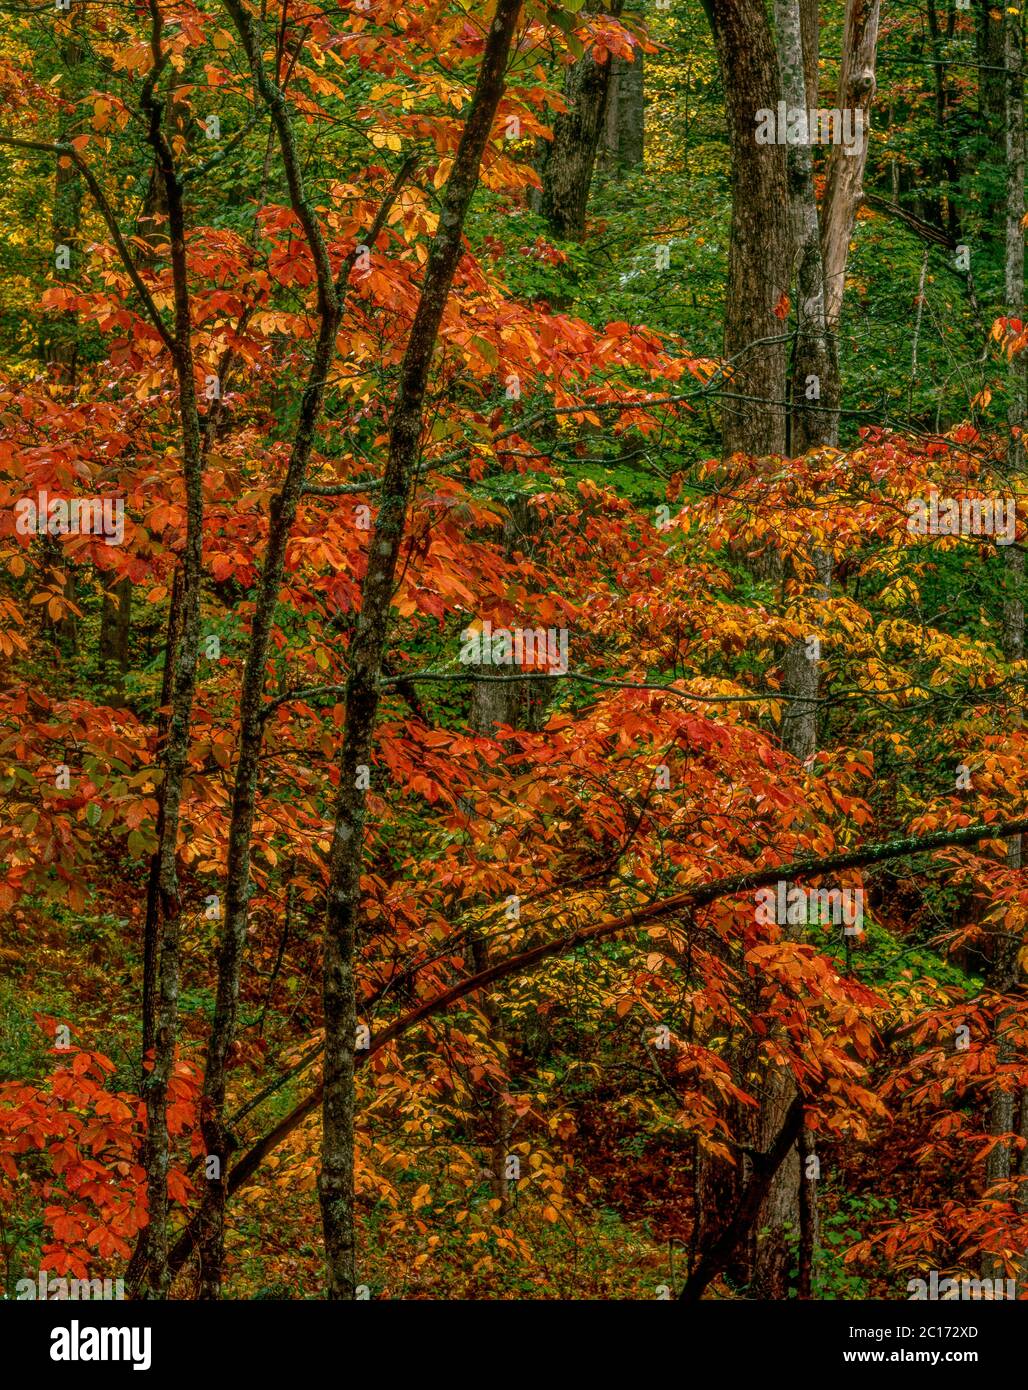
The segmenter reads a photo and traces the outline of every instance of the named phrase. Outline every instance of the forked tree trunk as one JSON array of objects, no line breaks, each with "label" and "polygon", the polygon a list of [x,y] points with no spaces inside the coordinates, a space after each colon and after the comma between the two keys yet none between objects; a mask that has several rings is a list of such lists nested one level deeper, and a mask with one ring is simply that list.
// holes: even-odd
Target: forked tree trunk
[{"label": "forked tree trunk", "polygon": [[[318,220],[306,196],[300,158],[287,105],[265,69],[257,26],[238,0],[224,0],[249,62],[256,94],[269,110],[281,152],[291,205],[308,244],[316,272],[318,328],[310,369],[303,391],[287,467],[280,486],[271,502],[268,537],[258,576],[240,698],[240,729],[234,769],[228,844],[224,921],[219,942],[215,1011],[207,1046],[201,1104],[201,1121],[208,1161],[215,1159],[207,1176],[198,1217],[201,1295],[212,1299],[220,1295],[224,1252],[224,1222],[230,1137],[224,1119],[229,1057],[236,1037],[239,992],[249,918],[252,838],[266,716],[263,697],[276,608],[284,574],[286,550],[304,490],[315,434],[323,409],[328,376],[358,246],[345,258],[335,279]],[[368,232],[366,244],[374,245],[395,198],[414,161],[408,159],[397,174]]]}]

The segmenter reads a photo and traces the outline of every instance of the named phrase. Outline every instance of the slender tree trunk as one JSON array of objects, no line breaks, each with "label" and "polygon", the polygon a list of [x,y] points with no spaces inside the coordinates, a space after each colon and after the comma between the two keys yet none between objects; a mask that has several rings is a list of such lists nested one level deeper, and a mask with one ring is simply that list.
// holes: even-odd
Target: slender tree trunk
[{"label": "slender tree trunk", "polygon": [[879,0],[847,0],[837,107],[862,112],[863,137],[856,154],[848,154],[841,145],[833,145],[829,156],[821,233],[824,274],[826,323],[833,332],[839,322],[844,292],[846,264],[857,210],[862,198],[862,184],[869,143],[870,112],[875,90],[875,72],[879,18]]},{"label": "slender tree trunk", "polygon": [[[505,1070],[501,1083],[491,1078],[487,1083],[489,1087],[488,1103],[490,1186],[492,1194],[500,1203],[499,1215],[504,1218],[509,1212],[510,1199],[509,1180],[507,1174],[507,1158],[512,1127],[511,1109],[503,1093],[509,1087],[509,1076]],[[484,991],[480,1005],[487,1022],[489,1042],[501,1059],[508,1054],[507,1037],[501,1010],[492,1000],[488,991]],[[476,935],[471,941],[471,951],[475,972],[480,973],[488,969],[491,963],[489,943],[484,937]]]},{"label": "slender tree trunk", "polygon": [[[162,790],[159,794],[156,831],[159,848],[152,858],[149,874],[143,937],[143,956],[142,1058],[144,1062],[155,1041],[157,1028],[158,964],[163,929],[158,885],[165,826]],[[160,709],[156,723],[155,756],[160,767],[165,767],[175,677],[184,616],[183,557],[179,556],[174,565],[165,644]],[[144,248],[139,260],[140,268],[151,268],[159,246],[168,237],[168,209],[167,190],[159,161],[155,155],[145,199],[137,221],[136,233]],[[184,137],[187,127],[187,111],[173,87],[166,98],[166,122],[174,137]],[[146,1241],[145,1231],[140,1244],[141,1251]]]},{"label": "slender tree trunk", "polygon": [[[182,785],[185,770],[199,640],[199,588],[202,570],[202,494],[199,514],[188,500],[186,549],[175,564],[169,608],[160,709],[156,724],[155,757],[161,773],[155,831],[158,844],[149,866],[143,938],[142,1033],[140,1092],[147,1102],[148,1131],[144,1154],[149,1189],[160,1193],[153,1210],[158,1214],[141,1231],[125,1276],[128,1286],[140,1296],[164,1296],[170,1281],[167,1260],[167,1149],[166,1104],[177,1030],[178,902],[175,860]],[[170,236],[168,175],[175,179],[172,157],[161,128],[161,111],[151,89],[146,104],[150,143],[155,153],[148,187],[136,230],[145,247],[140,266],[150,266],[160,243]],[[186,690],[181,666],[187,611],[196,603],[196,631],[192,682]],[[182,393],[178,335],[180,317],[177,302],[180,290],[176,279],[176,336],[170,346],[179,387],[179,406],[184,440],[192,436],[186,413],[190,408]],[[174,137],[185,129],[186,111],[172,87],[164,111]],[[199,492],[202,459],[191,460],[188,444],[184,452],[188,498]],[[173,921],[168,957],[164,953],[169,912]],[[191,337],[187,334],[185,345],[192,382]],[[193,390],[191,409],[199,429],[198,405]],[[186,297],[186,321],[188,325],[188,288],[183,278],[181,291]],[[197,590],[186,601],[187,583]],[[190,471],[196,472],[196,488],[189,481]],[[198,529],[194,539],[188,530],[195,524]],[[179,220],[183,217],[179,190]],[[184,277],[184,256],[179,267]]]},{"label": "slender tree trunk", "polygon": [[137,1296],[166,1298],[170,1282],[168,1259],[168,1162],[167,1100],[177,1041],[181,908],[177,864],[177,844],[184,779],[187,765],[199,643],[203,513],[201,432],[195,385],[182,191],[169,142],[162,130],[162,108],[152,93],[167,60],[161,48],[162,21],[156,6],[151,12],[154,69],[143,104],[167,202],[174,304],[174,333],[171,350],[177,384],[186,495],[186,536],[182,564],[181,636],[176,651],[167,653],[172,665],[170,711],[160,793],[155,873],[158,928],[154,938],[156,989],[153,1059],[142,1088],[148,1118],[143,1164],[147,1175],[148,1220],[133,1265],[132,1287]]},{"label": "slender tree trunk", "polygon": [[470,109],[443,197],[439,224],[430,248],[420,299],[401,366],[377,522],[370,539],[359,621],[350,647],[344,735],[340,758],[340,784],[330,862],[324,960],[324,1019],[323,1146],[319,1190],[325,1241],[328,1295],[332,1299],[353,1298],[356,1284],[354,1182],[356,996],[355,977],[358,927],[360,920],[360,882],[366,812],[359,769],[370,767],[390,606],[410,495],[418,459],[425,398],[434,346],[460,254],[463,226],[478,179],[481,160],[503,89],[505,72],[521,0],[499,0],[487,38]]},{"label": "slender tree trunk", "polygon": [[[1007,316],[1022,319],[1024,310],[1025,195],[1024,78],[1024,24],[1022,11],[1008,7],[1004,16],[1006,199],[1005,304]],[[1024,555],[1017,546],[1006,547],[1006,588],[1003,611],[1004,653],[1012,663],[1024,658]],[[1023,475],[1025,463],[1024,427],[1028,418],[1024,355],[1015,355],[1008,368],[1008,428],[1007,471],[1012,480]],[[996,991],[1007,994],[1016,987],[1019,975],[1017,943],[1000,930],[994,938],[989,982]],[[1014,1091],[995,1085],[989,1105],[989,1135],[1008,1136],[1014,1132],[1018,1099]],[[1002,1186],[1012,1178],[1012,1143],[1007,1137],[992,1147],[986,1159],[986,1188],[997,1187],[997,1197],[1003,1198]],[[1009,1012],[1003,1009],[996,1018],[996,1063],[1010,1063],[1015,1055],[1007,1034]],[[1022,868],[1022,838],[1019,834],[1007,842],[1007,863],[1012,870]],[[1005,1277],[1003,1262],[990,1254],[983,1259],[982,1268],[984,1277]]]},{"label": "slender tree trunk", "polygon": [[[306,196],[299,153],[284,97],[265,71],[256,25],[238,0],[225,0],[225,5],[240,36],[258,96],[268,106],[279,141],[292,207],[302,227],[316,267],[319,329],[285,476],[271,504],[268,538],[258,580],[240,698],[240,727],[230,817],[224,919],[219,948],[215,1013],[208,1042],[201,1105],[201,1119],[210,1173],[204,1187],[200,1210],[200,1292],[207,1299],[220,1296],[224,1249],[224,1215],[230,1138],[224,1120],[229,1053],[235,1038],[241,973],[247,933],[251,878],[251,849],[265,720],[263,701],[268,655],[285,564],[286,547],[297,515],[325,397],[327,380],[356,249],[334,282],[328,252],[315,213]],[[370,233],[367,242],[373,245],[409,165],[400,173]]]},{"label": "slender tree trunk", "polygon": [[[996,5],[993,0],[975,0],[976,56],[981,65],[978,83],[978,113],[983,144],[990,152],[1003,142],[1006,125],[1005,118],[1004,31],[1003,8]],[[996,236],[995,228],[1003,216],[1003,203],[996,193],[990,180],[985,189],[982,213],[982,225],[985,236],[992,242]]]},{"label": "slender tree trunk", "polygon": [[814,1161],[816,1157],[814,1138],[812,1131],[804,1126],[800,1136],[800,1155],[802,1170],[800,1177],[800,1241],[798,1269],[797,1296],[804,1301],[814,1297],[816,1281],[817,1253],[819,1238],[819,1217],[817,1187],[819,1176]]},{"label": "slender tree trunk", "polygon": [[[160,925],[159,886],[160,855],[156,853],[152,858],[148,880],[143,948],[142,1054],[144,1061],[142,1083],[146,1079],[145,1059],[155,1043],[157,1024],[159,929]],[[182,600],[182,568],[177,564],[174,573],[169,609],[168,631],[165,646],[165,660],[156,735],[156,760],[163,767],[170,719],[173,680],[182,630],[183,605]],[[163,837],[162,797],[158,797],[157,831],[158,845]]]},{"label": "slender tree trunk", "polygon": [[[58,158],[55,174],[52,226],[54,246],[65,245],[70,249],[72,272],[77,273],[81,266],[80,234],[83,194],[82,178],[71,159]],[[67,310],[54,319],[49,319],[43,346],[43,355],[56,384],[71,387],[75,385],[77,350],[77,314]],[[75,4],[65,19],[59,19],[59,53],[65,69],[61,86],[62,96],[74,104],[82,95],[83,31],[87,9],[84,4]],[[63,132],[58,140],[67,139]]]}]

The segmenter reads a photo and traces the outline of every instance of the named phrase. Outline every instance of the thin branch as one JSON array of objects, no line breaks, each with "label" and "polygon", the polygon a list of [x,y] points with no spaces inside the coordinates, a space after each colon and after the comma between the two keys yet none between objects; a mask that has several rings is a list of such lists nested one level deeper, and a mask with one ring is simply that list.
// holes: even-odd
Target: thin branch
[{"label": "thin branch", "polygon": [[[358,1054],[357,1065],[364,1065],[368,1060],[414,1027],[466,997],[503,978],[532,970],[547,960],[612,937],[641,924],[779,882],[882,862],[949,847],[1003,839],[1028,832],[1028,816],[1015,820],[970,826],[873,844],[818,858],[810,858],[729,875],[694,887],[682,893],[640,907],[620,917],[583,928],[507,958],[437,994],[393,1022],[372,1038],[369,1048]],[[232,1169],[227,1182],[230,1195],[243,1186],[265,1159],[321,1103],[321,1084],[242,1156]],[[197,1234],[195,1218],[181,1235],[171,1256],[172,1269],[180,1269],[192,1250]]]},{"label": "thin branch", "polygon": [[0,135],[0,145],[52,154],[71,159],[83,177],[104,219],[127,272],[155,328],[169,352],[175,353],[176,341],[166,326],[149,291],[146,287],[136,267],[129,248],[118,226],[112,209],[90,168],[71,144],[35,141]]}]

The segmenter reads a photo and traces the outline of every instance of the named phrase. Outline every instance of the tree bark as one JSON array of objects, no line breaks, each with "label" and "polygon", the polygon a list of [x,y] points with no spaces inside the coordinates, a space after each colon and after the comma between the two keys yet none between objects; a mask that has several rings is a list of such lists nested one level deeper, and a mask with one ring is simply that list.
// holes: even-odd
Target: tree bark
[{"label": "tree bark", "polygon": [[[588,198],[596,156],[604,124],[612,67],[610,55],[598,63],[588,51],[569,68],[565,78],[564,93],[568,111],[556,115],[553,125],[553,139],[543,151],[541,213],[556,236],[565,239],[579,240],[584,236]],[[620,15],[624,0],[610,0],[606,12],[613,16]]]},{"label": "tree bark", "polygon": [[[356,251],[351,251],[335,281],[318,218],[307,198],[292,123],[282,91],[266,74],[256,25],[238,0],[223,0],[241,39],[257,94],[270,111],[282,155],[291,205],[302,227],[315,265],[317,281],[318,332],[285,475],[271,503],[268,538],[258,578],[240,698],[240,730],[234,772],[228,847],[224,919],[219,946],[215,1011],[207,1048],[201,1104],[201,1120],[208,1159],[216,1158],[216,1175],[207,1179],[200,1209],[200,1293],[209,1299],[220,1296],[224,1249],[224,1215],[230,1138],[224,1120],[228,1060],[235,1037],[240,982],[249,916],[252,835],[265,724],[263,700],[268,654],[285,564],[286,549],[301,500],[318,423],[323,409],[327,380]],[[410,164],[408,160],[395,180],[365,243],[373,246]]]},{"label": "tree bark", "polygon": [[800,0],[800,12],[806,104],[807,111],[819,108],[819,79],[820,31],[819,0]]},{"label": "tree bark", "polygon": [[[789,200],[797,268],[797,333],[794,357],[790,454],[799,455],[810,449],[838,443],[839,376],[835,340],[827,325],[825,286],[814,183],[812,149],[809,139],[788,146],[787,165]],[[788,109],[803,109],[807,91],[800,0],[774,0],[783,96]]]},{"label": "tree bark", "polygon": [[350,647],[339,790],[330,858],[323,983],[325,1036],[323,1098],[323,1146],[319,1188],[326,1253],[328,1296],[333,1299],[353,1298],[356,1284],[354,1181],[356,995],[355,976],[360,910],[360,881],[366,809],[358,768],[370,767],[390,606],[410,495],[418,460],[425,398],[434,346],[461,251],[463,226],[477,182],[482,156],[504,88],[505,70],[520,9],[520,0],[499,0],[488,33],[471,105],[443,196],[439,224],[431,244],[420,297],[401,367],[376,525],[370,539],[358,625]]},{"label": "tree bark", "polygon": [[[54,246],[64,244],[70,248],[73,274],[80,269],[80,235],[83,189],[81,177],[72,159],[58,157],[54,183],[54,202],[52,224]],[[56,316],[45,337],[43,355],[55,380],[60,385],[70,387],[75,385],[77,350],[77,316],[73,310]],[[87,11],[85,5],[75,5],[62,25],[58,51],[65,68],[62,93],[69,102],[76,103],[81,93],[82,82],[81,69],[83,54],[82,32]],[[62,142],[65,137],[62,132],[57,139]]]},{"label": "tree bark", "polygon": [[[1004,14],[1006,199],[1005,302],[1007,316],[1022,319],[1024,307],[1025,196],[1024,77],[1024,44],[1023,13],[1009,7]],[[1003,1185],[1011,1181],[1016,1107],[1019,1101],[1014,1091],[995,1084],[989,1103],[989,1132],[992,1137],[1005,1136],[990,1149],[986,1162],[986,1188],[997,1188],[997,1199],[1003,1200]],[[1024,658],[1024,554],[1016,545],[1005,549],[1006,574],[1003,613],[1003,641],[1008,661],[1017,662]],[[1007,421],[1009,434],[1006,464],[1010,479],[1021,477],[1025,464],[1024,430],[1027,411],[1024,355],[1014,355],[1008,369]],[[1017,942],[998,930],[993,942],[989,985],[1002,994],[1015,989],[1019,974]],[[1009,1064],[1015,1057],[1008,1035],[1008,1010],[1000,1010],[995,1023],[997,1064]],[[1022,868],[1022,841],[1020,833],[1007,842],[1007,862],[1010,869]],[[1002,1259],[986,1254],[981,1264],[984,1277],[1005,1277]]]},{"label": "tree bark", "polygon": [[772,1184],[781,1167],[795,1151],[797,1140],[803,1125],[804,1113],[804,1099],[797,1093],[782,1117],[781,1122],[767,1146],[753,1155],[751,1175],[727,1225],[715,1241],[703,1251],[678,1296],[680,1301],[698,1301],[708,1286],[726,1267],[740,1244],[750,1231],[764,1207]]},{"label": "tree bark", "polygon": [[[1009,7],[1005,13],[1005,141],[1007,176],[1006,209],[1005,290],[1006,312],[1010,318],[1024,319],[1025,194],[1024,63],[1023,12]],[[1024,353],[1013,356],[1008,369],[1008,428],[1007,473],[1011,479],[1021,478],[1025,470],[1025,428],[1028,421],[1028,393],[1026,357]],[[1019,545],[1005,547],[1008,589],[1004,612],[1004,645],[1007,658],[1014,663],[1024,658],[1024,549]]]},{"label": "tree bark", "polygon": [[856,154],[847,154],[841,145],[833,145],[829,155],[821,235],[824,272],[826,323],[833,332],[839,321],[844,293],[846,263],[857,210],[862,198],[862,184],[869,143],[870,112],[875,90],[875,72],[879,18],[879,0],[847,0],[837,107],[863,112],[863,136]]},{"label": "tree bark", "polygon": [[792,239],[789,218],[785,148],[780,144],[757,144],[757,111],[776,111],[782,88],[765,0],[705,0],[726,97],[732,161],[732,208],[724,328],[724,356],[733,372],[723,397],[722,448],[726,457],[738,452],[758,455],[783,454],[786,444],[787,311]]},{"label": "tree bark", "polygon": [[133,1292],[140,1297],[166,1298],[170,1282],[168,1259],[168,1161],[167,1098],[177,1039],[181,908],[177,864],[177,845],[183,787],[187,764],[199,642],[203,517],[201,432],[195,384],[182,191],[170,145],[162,129],[162,108],[153,93],[168,60],[161,45],[163,21],[155,4],[151,7],[151,34],[153,66],[144,89],[142,104],[167,203],[174,305],[174,336],[170,347],[177,384],[186,495],[186,535],[181,571],[181,634],[177,650],[166,657],[172,664],[169,722],[165,744],[157,826],[158,840],[154,870],[158,915],[155,954],[157,992],[152,1066],[142,1086],[148,1118],[143,1163],[147,1175],[148,1223],[142,1233],[132,1273]]},{"label": "tree bark", "polygon": [[633,59],[613,58],[606,108],[604,144],[609,163],[619,170],[643,167],[644,160],[645,104],[645,60],[642,48],[635,48]]},{"label": "tree bark", "polygon": [[798,1268],[797,1295],[799,1299],[806,1300],[813,1298],[816,1290],[817,1252],[819,1238],[818,1171],[808,1173],[807,1166],[816,1156],[813,1132],[804,1126],[801,1132],[799,1146],[802,1169],[800,1176],[800,1238]]},{"label": "tree bark", "polygon": [[113,663],[118,673],[119,684],[127,671],[129,663],[129,642],[131,627],[131,608],[132,584],[128,576],[115,581],[112,592],[105,589],[103,594],[99,643],[99,669],[104,672],[108,663]]}]

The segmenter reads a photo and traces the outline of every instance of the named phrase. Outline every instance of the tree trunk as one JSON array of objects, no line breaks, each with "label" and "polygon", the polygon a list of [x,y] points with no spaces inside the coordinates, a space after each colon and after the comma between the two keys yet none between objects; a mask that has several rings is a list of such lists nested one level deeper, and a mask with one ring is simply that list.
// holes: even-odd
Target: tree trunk
[{"label": "tree trunk", "polygon": [[[797,328],[793,377],[793,406],[790,453],[799,456],[812,448],[838,445],[840,384],[834,332],[828,328],[818,212],[815,195],[810,141],[788,146],[789,194],[797,257]],[[801,638],[789,647],[784,660],[784,688],[790,698],[782,719],[782,746],[805,764],[817,750],[817,702],[819,685],[819,657],[817,645]],[[783,94],[787,107],[800,108],[807,95],[799,0],[775,0]],[[818,596],[826,600],[830,592],[831,556],[819,549],[812,554]],[[784,1165],[776,1182],[792,1178],[791,1167]]]},{"label": "tree trunk", "polygon": [[[797,265],[797,333],[794,358],[792,434],[790,452],[797,455],[817,447],[838,444],[839,379],[834,338],[827,328],[824,282],[809,130],[807,140],[788,146],[787,164],[790,207]],[[758,1217],[752,1287],[760,1299],[787,1298],[790,1257],[789,1239],[800,1234],[802,1223],[802,1177],[799,1147],[788,1153],[770,1183]],[[817,748],[817,702],[819,681],[819,648],[801,638],[787,650],[784,665],[784,688],[790,698],[782,724],[782,745],[802,763],[812,758]],[[800,0],[774,0],[783,98],[788,109],[804,109],[811,75],[806,63]],[[758,1132],[759,1147],[767,1148],[797,1090],[792,1075],[783,1070],[766,1074]],[[818,549],[812,553],[818,597],[827,598],[830,590],[831,558]],[[806,57],[811,57],[813,45],[807,40]]]},{"label": "tree trunk", "polygon": [[834,331],[839,321],[844,293],[846,263],[857,210],[862,198],[862,184],[869,143],[870,110],[875,90],[875,72],[880,0],[847,0],[837,107],[862,112],[863,134],[857,153],[848,154],[841,145],[833,145],[829,156],[821,234],[825,289],[825,312],[828,329]]},{"label": "tree trunk", "polygon": [[499,0],[486,42],[470,109],[443,196],[439,224],[431,244],[418,306],[401,366],[376,526],[370,538],[358,625],[350,647],[339,790],[330,858],[323,983],[325,1038],[322,1111],[323,1143],[319,1190],[326,1251],[328,1296],[333,1299],[353,1298],[356,1285],[356,1245],[354,1183],[356,992],[355,970],[360,910],[360,883],[366,811],[359,768],[370,766],[389,613],[409,500],[418,461],[425,397],[434,347],[460,253],[463,226],[478,179],[481,160],[503,89],[505,71],[521,0]]},{"label": "tree trunk", "polygon": [[820,1176],[816,1164],[816,1154],[813,1132],[804,1126],[800,1136],[800,1156],[802,1168],[800,1176],[800,1241],[798,1267],[797,1294],[799,1299],[806,1300],[812,1299],[816,1291],[817,1251],[819,1239],[819,1218],[817,1184]]},{"label": "tree trunk", "polygon": [[800,0],[800,20],[801,26],[803,70],[805,78],[806,110],[816,109],[820,106],[819,93],[820,20],[819,13],[819,0]]},{"label": "tree trunk", "polygon": [[[52,227],[54,246],[66,245],[71,253],[71,273],[76,274],[81,268],[80,232],[83,194],[82,179],[71,159],[59,157],[55,173]],[[55,317],[47,317],[43,350],[43,356],[56,383],[70,387],[75,385],[77,350],[77,314],[73,311],[65,311]],[[61,85],[62,96],[74,105],[80,99],[83,82],[81,71],[83,53],[82,32],[87,11],[86,5],[73,6],[65,21],[58,21],[60,31],[59,52],[66,73]],[[64,141],[63,132],[58,138]]]},{"label": "tree trunk", "polygon": [[[798,1240],[801,1219],[800,1206],[801,1171],[798,1136],[788,1148],[768,1182],[755,1224],[751,1293],[756,1298],[766,1300],[784,1300],[788,1295],[791,1240]],[[762,1153],[769,1150],[782,1129],[797,1098],[796,1084],[789,1070],[765,1070],[760,1113],[757,1128],[757,1146]]]},{"label": "tree trunk", "polygon": [[103,593],[99,642],[99,663],[102,674],[110,662],[117,668],[120,685],[129,665],[129,643],[131,627],[131,608],[132,584],[128,576],[116,581],[112,590],[105,589]]},{"label": "tree trunk", "polygon": [[737,452],[759,455],[783,454],[786,443],[787,312],[792,240],[789,222],[785,148],[781,145],[756,143],[757,111],[776,111],[781,89],[774,44],[764,0],[707,0],[706,7],[713,33],[726,99],[732,159],[732,209],[724,329],[724,356],[733,371],[723,398],[722,436],[725,457]]},{"label": "tree trunk", "polygon": [[[143,1160],[147,1178],[148,1219],[132,1262],[131,1283],[135,1296],[165,1298],[170,1284],[168,1257],[168,1088],[174,1064],[177,1035],[181,907],[177,867],[177,845],[183,787],[187,766],[199,644],[203,522],[202,449],[198,403],[196,393],[182,195],[171,146],[161,128],[162,112],[151,91],[144,110],[167,204],[174,307],[174,333],[169,345],[177,384],[186,498],[186,540],[181,565],[181,626],[177,650],[167,652],[166,659],[171,665],[169,718],[163,758],[157,822],[158,845],[151,871],[155,884],[156,918],[151,949],[156,989],[153,1020],[153,1060],[142,1087],[147,1113],[147,1128]],[[153,43],[161,68],[167,60],[161,49],[161,24],[154,27]]]},{"label": "tree trunk", "polygon": [[[505,1068],[502,1083],[492,1078],[488,1080],[489,1176],[491,1195],[500,1202],[499,1217],[506,1218],[510,1207],[510,1186],[507,1171],[507,1159],[512,1128],[511,1108],[503,1092],[509,1089],[509,1076]],[[508,1054],[507,1038],[502,1014],[487,990],[482,994],[481,1009],[487,1021],[489,1042],[502,1058]],[[471,941],[471,951],[475,972],[480,973],[488,969],[491,963],[489,943],[484,937],[476,934]]]},{"label": "tree trunk", "polygon": [[746,1238],[756,1221],[775,1176],[794,1150],[804,1119],[804,1104],[801,1096],[796,1094],[784,1115],[780,1126],[768,1147],[753,1154],[751,1175],[731,1208],[730,1219],[716,1240],[702,1252],[678,1296],[681,1301],[698,1301],[711,1282],[727,1267],[740,1243]]},{"label": "tree trunk", "polygon": [[[1006,146],[1007,182],[1006,213],[1005,300],[1008,317],[1024,318],[1025,188],[1024,81],[1023,63],[1024,53],[1023,20],[1021,11],[1008,8],[1005,14]],[[1012,479],[1020,477],[1025,469],[1024,431],[1028,420],[1028,393],[1026,387],[1026,357],[1022,352],[1012,358],[1008,371],[1008,427],[1007,474]],[[1008,592],[1004,610],[1004,644],[1008,659],[1015,662],[1024,657],[1024,549],[1014,544],[1005,548]]]},{"label": "tree trunk", "polygon": [[[1008,8],[1004,15],[1006,203],[1005,304],[1007,316],[1022,319],[1024,307],[1025,196],[1024,77],[1024,40],[1022,11]],[[1005,549],[1006,565],[1003,631],[1005,654],[1012,663],[1024,659],[1024,555],[1016,545]],[[1024,430],[1027,412],[1024,355],[1015,355],[1009,364],[1007,420],[1009,435],[1006,465],[1011,480],[1023,474],[1025,462]],[[994,939],[989,984],[1004,994],[1016,988],[1019,974],[1017,943],[998,930]],[[1016,1094],[997,1085],[992,1090],[989,1111],[989,1135],[1010,1137],[1015,1127]],[[997,1198],[1003,1200],[1002,1186],[1012,1177],[1012,1143],[1007,1137],[993,1146],[986,1159],[986,1188],[998,1187]],[[1010,1022],[1008,1010],[1001,1010],[996,1019],[996,1052],[998,1065],[1014,1061],[1014,1050],[1006,1031]],[[1007,842],[1007,866],[1016,870],[1022,866],[1022,838],[1019,834]],[[983,1277],[1002,1278],[1006,1272],[1001,1260],[988,1254],[982,1261]]]},{"label": "tree trunk", "polygon": [[[508,679],[499,680],[477,679],[471,685],[469,722],[476,731],[490,736],[500,724],[536,732],[542,728],[553,693],[552,683],[530,679]],[[508,511],[502,535],[505,557],[511,562],[519,549],[524,549],[537,527],[537,515],[531,508],[527,496],[517,493],[505,503]],[[486,676],[504,675],[492,663],[475,668]]]},{"label": "tree trunk", "polygon": [[619,170],[642,167],[644,162],[645,100],[645,62],[642,48],[635,48],[633,60],[613,58],[606,108],[604,145],[609,163]]},{"label": "tree trunk", "polygon": [[[835,341],[827,326],[825,288],[813,170],[812,147],[808,140],[788,146],[787,165],[790,209],[797,263],[797,334],[794,358],[792,399],[793,403],[790,454],[799,455],[814,447],[838,444],[839,377]],[[807,98],[807,77],[799,0],[775,0],[775,7],[782,89],[787,108],[802,109]]]},{"label": "tree trunk", "polygon": [[[594,165],[604,124],[612,67],[610,56],[597,63],[589,51],[568,68],[564,85],[564,96],[569,110],[554,117],[553,138],[543,153],[541,213],[557,237],[579,240],[584,236],[587,206]],[[605,13],[620,15],[623,0],[612,0]]]},{"label": "tree trunk", "polygon": [[[981,65],[978,84],[978,111],[981,135],[987,148],[992,149],[1002,141],[1005,124],[1004,32],[1002,7],[997,7],[992,0],[975,0],[976,58]],[[1002,203],[990,180],[985,189],[982,216],[982,230],[990,242],[995,236],[994,229],[1002,218]]]}]

